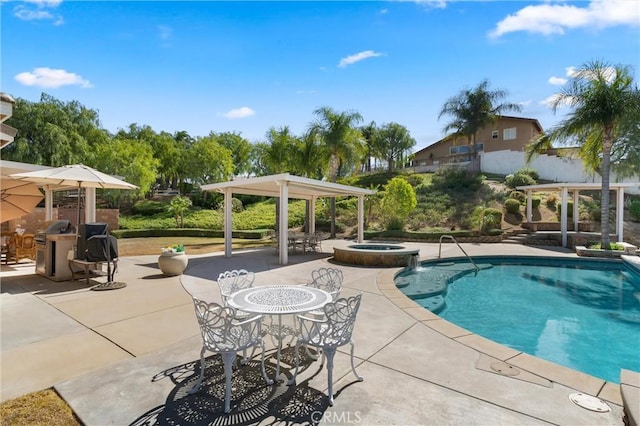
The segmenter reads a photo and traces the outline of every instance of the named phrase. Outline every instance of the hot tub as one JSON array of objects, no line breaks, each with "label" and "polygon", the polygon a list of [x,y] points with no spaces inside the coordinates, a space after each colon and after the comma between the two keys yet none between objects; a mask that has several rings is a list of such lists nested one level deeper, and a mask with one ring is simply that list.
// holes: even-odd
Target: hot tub
[{"label": "hot tub", "polygon": [[341,248],[334,247],[334,260],[339,263],[366,266],[393,267],[409,267],[417,265],[419,249],[409,249],[401,245],[395,244],[369,243],[360,243]]}]

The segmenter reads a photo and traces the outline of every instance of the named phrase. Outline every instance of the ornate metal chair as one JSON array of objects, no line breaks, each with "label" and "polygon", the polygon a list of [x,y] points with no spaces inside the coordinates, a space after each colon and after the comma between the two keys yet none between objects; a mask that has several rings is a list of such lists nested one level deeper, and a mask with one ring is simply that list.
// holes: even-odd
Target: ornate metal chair
[{"label": "ornate metal chair", "polygon": [[261,362],[262,374],[268,384],[274,383],[267,377],[264,364],[264,356],[265,346],[262,338],[261,325],[262,318],[260,315],[240,320],[236,316],[236,310],[231,307],[225,307],[215,303],[209,303],[193,298],[196,316],[201,330],[203,345],[200,355],[200,376],[197,382],[187,393],[193,394],[199,390],[204,378],[205,366],[205,352],[209,351],[220,354],[223,360],[225,380],[225,391],[224,410],[226,414],[230,411],[231,391],[231,380],[234,361],[239,351],[244,351],[249,348],[261,346],[262,351]]},{"label": "ornate metal chair", "polygon": [[255,273],[243,269],[238,270],[232,270],[221,273],[218,277],[217,282],[219,286],[221,296],[224,304],[227,305],[227,301],[231,294],[247,288],[253,287],[255,279]]},{"label": "ornate metal chair", "polygon": [[312,271],[312,282],[308,285],[325,291],[329,293],[334,301],[339,297],[343,280],[343,273],[340,269],[323,267],[316,270]]},{"label": "ornate metal chair", "polygon": [[350,344],[351,368],[358,381],[363,381],[362,377],[357,374],[354,364],[354,345],[352,339],[352,334],[362,295],[359,294],[353,297],[339,299],[324,306],[324,319],[306,317],[298,314],[299,330],[298,340],[295,347],[296,359],[296,369],[290,384],[294,382],[298,372],[299,362],[299,349],[301,345],[311,346],[323,350],[323,362],[325,357],[327,361],[329,402],[332,406],[334,400],[333,389],[333,360],[338,347]]},{"label": "ornate metal chair", "polygon": [[34,234],[25,234],[18,237],[18,243],[16,246],[16,261],[19,261],[21,259],[27,258],[31,260],[35,260],[36,256],[36,245],[34,237]]}]

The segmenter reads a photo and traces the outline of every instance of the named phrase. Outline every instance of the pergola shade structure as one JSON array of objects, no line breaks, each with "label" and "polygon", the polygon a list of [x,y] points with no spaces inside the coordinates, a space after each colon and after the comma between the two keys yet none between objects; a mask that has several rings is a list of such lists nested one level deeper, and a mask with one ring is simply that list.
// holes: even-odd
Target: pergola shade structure
[{"label": "pergola shade structure", "polygon": [[[526,217],[528,222],[532,222],[532,195],[533,191],[557,190],[561,192],[561,224],[562,246],[567,248],[568,221],[566,216],[568,200],[568,193],[572,191],[574,204],[573,215],[574,230],[578,230],[579,212],[578,206],[579,194],[580,190],[602,190],[602,185],[599,183],[552,183],[545,184],[522,186],[515,188],[518,190],[525,191],[527,195],[527,200]],[[624,192],[624,188],[636,188],[640,187],[640,183],[610,183],[610,191],[616,191],[616,234],[619,241],[623,241],[623,232]]]},{"label": "pergola shade structure", "polygon": [[[311,200],[310,223],[310,232],[315,232],[315,199],[323,197],[358,196],[358,227],[357,236],[358,242],[362,242],[364,233],[364,196],[375,194],[373,190],[316,180],[292,175],[286,173],[253,178],[239,179],[221,183],[203,185],[202,189],[206,191],[216,191],[224,194],[224,218],[225,256],[229,258],[232,254],[232,195],[235,193],[239,194],[254,195],[279,198],[280,217],[279,222],[279,242],[287,241],[288,223],[288,202],[289,198]],[[287,244],[279,244],[279,256],[280,264],[284,265],[288,264],[288,249]]]}]

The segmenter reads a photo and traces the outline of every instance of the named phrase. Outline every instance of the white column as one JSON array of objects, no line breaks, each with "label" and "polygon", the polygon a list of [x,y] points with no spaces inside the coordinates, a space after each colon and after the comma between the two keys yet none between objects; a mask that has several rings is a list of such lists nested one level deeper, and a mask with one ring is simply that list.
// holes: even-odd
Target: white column
[{"label": "white column", "polygon": [[225,257],[232,257],[232,191],[229,187],[224,190],[224,227],[225,249]]},{"label": "white column", "polygon": [[364,195],[358,195],[357,213],[358,217],[357,218],[358,223],[357,238],[358,243],[362,243],[364,238]]},{"label": "white column", "polygon": [[44,187],[45,191],[45,219],[46,221],[53,220],[53,191],[48,184]]},{"label": "white column", "polygon": [[562,246],[567,248],[567,216],[568,194],[568,190],[566,186],[562,188],[561,195],[561,226]]},{"label": "white column", "polygon": [[574,188],[573,195],[573,214],[574,232],[579,232],[579,190],[575,189]]},{"label": "white column", "polygon": [[280,189],[280,196],[279,200],[280,204],[279,233],[279,260],[281,265],[286,265],[288,262],[288,185],[287,181],[279,181]]},{"label": "white column", "polygon": [[85,223],[91,223],[96,222],[96,188],[85,188]]},{"label": "white column", "polygon": [[310,201],[309,222],[309,231],[311,234],[315,233],[315,217],[316,209],[315,211],[316,206],[315,206],[317,198],[313,195]]},{"label": "white column", "polygon": [[527,196],[527,200],[526,213],[527,222],[530,223],[532,222],[532,190],[528,188],[526,192]]},{"label": "white column", "polygon": [[617,237],[619,242],[624,242],[623,230],[624,228],[624,215],[623,217],[624,209],[624,187],[619,187],[616,192],[616,231]]}]

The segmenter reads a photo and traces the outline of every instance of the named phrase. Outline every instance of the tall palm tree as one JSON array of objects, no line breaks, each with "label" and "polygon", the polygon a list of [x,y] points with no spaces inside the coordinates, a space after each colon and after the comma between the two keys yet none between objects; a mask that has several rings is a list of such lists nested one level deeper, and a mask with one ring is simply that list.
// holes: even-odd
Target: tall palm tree
[{"label": "tall palm tree", "polygon": [[554,114],[560,106],[568,106],[573,109],[562,121],[548,132],[540,136],[529,148],[529,158],[539,150],[550,147],[554,141],[564,144],[576,143],[580,145],[580,153],[586,164],[601,174],[602,178],[601,213],[601,246],[608,249],[610,242],[609,229],[610,184],[611,156],[615,143],[621,141],[622,133],[626,125],[640,121],[640,89],[634,84],[631,69],[626,66],[613,66],[600,61],[591,61],[581,66],[556,96],[551,104]]},{"label": "tall palm tree", "polygon": [[500,89],[494,90],[489,90],[489,82],[486,78],[474,88],[462,90],[455,96],[448,99],[443,106],[439,114],[438,119],[446,115],[451,117],[451,121],[445,126],[444,131],[448,133],[452,131],[467,138],[469,147],[474,159],[477,157],[476,136],[481,129],[494,124],[503,113],[510,111],[521,112],[521,105],[513,103],[500,101],[508,96],[508,92]]},{"label": "tall palm tree", "polygon": [[[362,121],[362,117],[359,113],[352,111],[338,112],[327,106],[325,106],[313,111],[317,118],[309,127],[309,132],[318,137],[321,145],[328,154],[329,158],[329,177],[331,182],[336,182],[340,165],[349,163],[360,158],[359,154],[361,153],[363,149],[361,133],[355,126]],[[335,198],[331,198],[331,237],[335,238]]]}]

